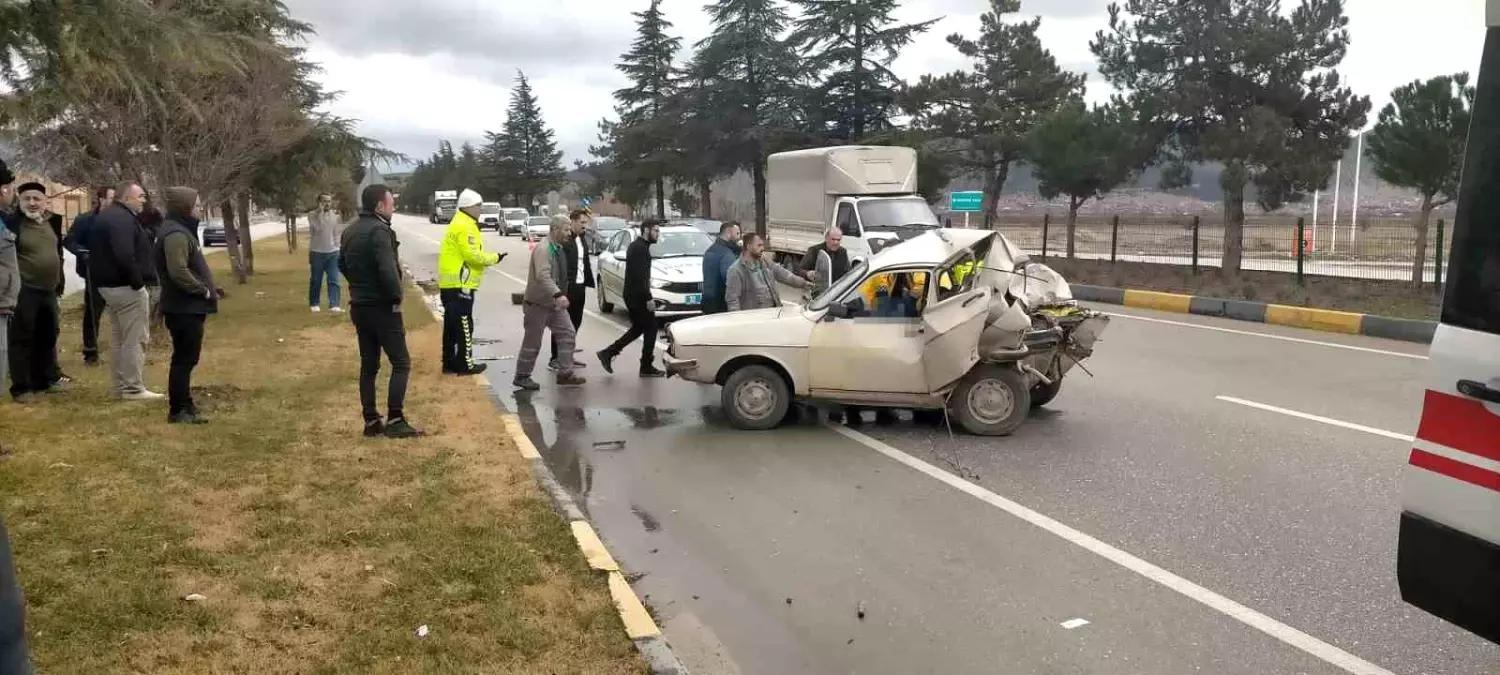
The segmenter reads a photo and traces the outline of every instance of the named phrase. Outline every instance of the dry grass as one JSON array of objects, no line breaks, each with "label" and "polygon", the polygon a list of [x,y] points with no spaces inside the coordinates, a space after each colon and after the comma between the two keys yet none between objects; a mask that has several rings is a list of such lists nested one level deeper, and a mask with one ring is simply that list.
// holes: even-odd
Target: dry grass
[{"label": "dry grass", "polygon": [[[234,287],[209,325],[202,363],[194,378],[211,425],[192,428],[167,426],[165,404],[127,404],[106,398],[107,370],[83,368],[77,356],[77,312],[69,312],[63,330],[64,367],[76,379],[70,390],[27,405],[0,403],[0,428],[9,454],[0,459],[0,507],[10,526],[28,606],[33,655],[41,673],[639,673],[645,671],[619,623],[603,579],[589,572],[564,523],[548,506],[488,402],[470,381],[438,374],[439,329],[413,293],[406,319],[415,363],[408,414],[433,435],[411,443],[361,438],[356,383],[357,355],[347,318],[306,312],[306,253],[287,254],[268,245],[256,256],[259,273],[248,286]],[[154,350],[147,384],[164,389],[167,353]],[[217,273],[228,280],[224,257],[213,257]],[[190,592],[207,596],[201,603],[183,600]]]}]

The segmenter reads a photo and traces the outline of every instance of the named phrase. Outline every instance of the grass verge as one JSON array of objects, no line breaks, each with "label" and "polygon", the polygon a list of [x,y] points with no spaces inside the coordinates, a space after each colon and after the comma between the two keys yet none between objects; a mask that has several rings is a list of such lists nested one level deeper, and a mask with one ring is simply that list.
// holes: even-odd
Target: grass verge
[{"label": "grass verge", "polygon": [[[257,274],[247,286],[234,286],[209,324],[203,358],[195,376],[196,397],[213,423],[191,428],[166,425],[166,403],[121,403],[107,398],[108,368],[86,369],[78,357],[78,310],[65,311],[61,350],[64,368],[75,380],[67,391],[27,404],[0,403],[0,434],[8,453],[0,459],[0,509],[9,524],[27,604],[33,657],[41,673],[643,673],[645,669],[624,633],[603,579],[589,571],[564,522],[548,505],[491,406],[472,381],[438,373],[439,328],[412,289],[406,318],[415,366],[406,410],[432,436],[408,442],[361,438],[357,390],[357,348],[346,316],[306,311],[307,256],[266,244],[257,253]],[[164,391],[168,351],[152,350],[147,385]],[[231,280],[225,256],[211,256],[216,274]]]}]

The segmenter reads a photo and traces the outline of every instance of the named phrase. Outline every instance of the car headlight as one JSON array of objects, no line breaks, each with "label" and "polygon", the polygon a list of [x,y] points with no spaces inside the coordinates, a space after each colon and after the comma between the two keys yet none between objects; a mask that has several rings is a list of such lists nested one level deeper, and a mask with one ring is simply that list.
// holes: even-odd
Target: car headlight
[{"label": "car headlight", "polygon": [[651,287],[658,289],[663,289],[670,285],[668,281],[660,279],[652,279],[650,282]]}]

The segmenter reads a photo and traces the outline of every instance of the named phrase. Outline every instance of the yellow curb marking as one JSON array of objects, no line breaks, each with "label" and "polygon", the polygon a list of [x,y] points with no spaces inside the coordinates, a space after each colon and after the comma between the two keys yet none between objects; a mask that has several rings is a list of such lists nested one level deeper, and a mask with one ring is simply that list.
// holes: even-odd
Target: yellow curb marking
[{"label": "yellow curb marking", "polygon": [[624,623],[627,634],[632,640],[655,637],[662,633],[620,571],[609,572],[609,587],[616,606]]},{"label": "yellow curb marking", "polygon": [[1364,314],[1321,309],[1297,307],[1269,304],[1266,309],[1265,322],[1271,324],[1285,325],[1346,334],[1359,334]]},{"label": "yellow curb marking", "polygon": [[506,414],[501,417],[507,431],[512,437],[521,455],[527,459],[540,459],[541,455],[520,426],[513,415]]},{"label": "yellow curb marking", "polygon": [[1179,294],[1127,289],[1124,294],[1124,305],[1133,307],[1179,313],[1190,313],[1192,296]]},{"label": "yellow curb marking", "polygon": [[573,535],[591,568],[602,571],[613,572],[619,571],[619,567],[594,530],[587,521],[577,520],[570,523]]}]

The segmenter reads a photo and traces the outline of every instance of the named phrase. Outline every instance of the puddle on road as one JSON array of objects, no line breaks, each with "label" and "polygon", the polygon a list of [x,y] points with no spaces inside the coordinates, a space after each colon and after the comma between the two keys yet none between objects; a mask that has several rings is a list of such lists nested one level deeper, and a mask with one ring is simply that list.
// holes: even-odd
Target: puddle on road
[{"label": "puddle on road", "polygon": [[651,514],[644,509],[632,504],[631,509],[632,513],[642,522],[644,529],[648,532],[654,532],[659,530],[661,526],[659,521]]}]

